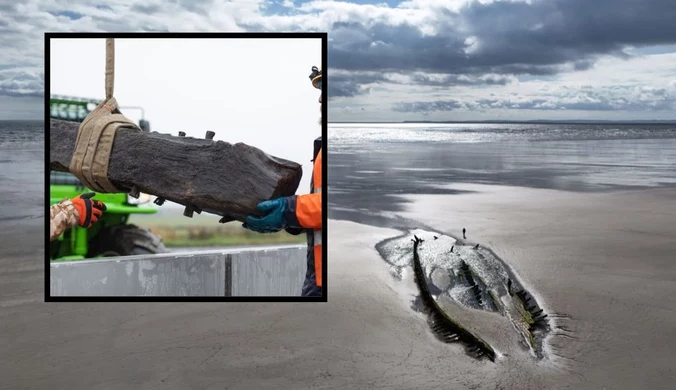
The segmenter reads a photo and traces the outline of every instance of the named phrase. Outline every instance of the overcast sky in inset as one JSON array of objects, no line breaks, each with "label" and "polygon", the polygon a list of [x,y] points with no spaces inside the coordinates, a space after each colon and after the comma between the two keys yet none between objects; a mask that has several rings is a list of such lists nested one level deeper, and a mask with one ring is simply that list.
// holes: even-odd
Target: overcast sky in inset
[{"label": "overcast sky in inset", "polygon": [[0,118],[41,118],[43,31],[325,31],[329,33],[328,66],[329,121],[475,120],[574,119],[641,120],[654,119],[676,119],[676,0],[361,0],[332,1],[320,0],[247,0],[227,2],[219,0],[170,1],[150,0],[110,0],[103,5],[81,0],[30,0],[0,4]]},{"label": "overcast sky in inset", "polygon": [[[203,138],[208,130],[216,132],[214,139],[233,143],[242,142],[260,149],[269,154],[291,160],[303,165],[303,178],[298,190],[302,194],[309,191],[312,164],[313,141],[321,135],[321,105],[318,100],[320,91],[312,87],[309,77],[313,65],[321,66],[321,39],[182,39],[148,38],[144,39],[115,39],[115,82],[114,93],[123,114],[137,123],[143,113],[134,107],[142,107],[153,131],[177,135],[180,130],[190,137]],[[50,94],[97,99],[105,99],[105,39],[52,39],[50,51]]]}]

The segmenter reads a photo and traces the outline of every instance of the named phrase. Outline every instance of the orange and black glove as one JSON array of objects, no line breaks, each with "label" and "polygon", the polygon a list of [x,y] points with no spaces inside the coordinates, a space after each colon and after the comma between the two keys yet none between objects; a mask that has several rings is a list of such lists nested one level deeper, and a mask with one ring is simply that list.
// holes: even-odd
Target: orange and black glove
[{"label": "orange and black glove", "polygon": [[89,228],[100,219],[99,218],[106,209],[105,204],[100,201],[90,199],[96,194],[92,192],[80,195],[71,200],[78,212],[79,218],[79,226]]}]

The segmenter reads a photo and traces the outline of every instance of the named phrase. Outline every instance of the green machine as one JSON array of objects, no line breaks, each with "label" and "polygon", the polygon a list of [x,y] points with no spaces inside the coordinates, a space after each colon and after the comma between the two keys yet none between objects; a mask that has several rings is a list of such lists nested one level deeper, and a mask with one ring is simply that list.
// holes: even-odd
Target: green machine
[{"label": "green machine", "polygon": [[[50,243],[50,257],[52,261],[68,261],[88,259],[99,257],[135,255],[167,252],[160,237],[154,234],[147,229],[128,223],[132,214],[152,214],[157,212],[157,207],[153,203],[150,195],[141,193],[138,199],[132,197],[125,193],[96,194],[96,198],[106,204],[107,209],[97,223],[89,229],[75,227],[67,230],[61,237]],[[87,116],[101,101],[92,99],[84,99],[73,97],[51,95],[50,100],[50,118],[78,122],[82,122]],[[65,198],[73,198],[83,193],[92,192],[73,174],[53,171],[50,174],[50,205],[54,205]],[[138,126],[144,131],[150,132],[149,121],[141,119]],[[129,109],[141,109],[143,119],[143,109],[139,107],[125,107]]]}]

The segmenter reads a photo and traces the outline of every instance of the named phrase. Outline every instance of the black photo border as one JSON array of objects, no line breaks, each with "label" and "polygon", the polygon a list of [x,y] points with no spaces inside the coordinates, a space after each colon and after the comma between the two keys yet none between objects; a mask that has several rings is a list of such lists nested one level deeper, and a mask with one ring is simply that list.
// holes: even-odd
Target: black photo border
[{"label": "black photo border", "polygon": [[[44,57],[45,113],[45,216],[45,277],[44,282],[45,302],[328,302],[328,241],[327,162],[327,138],[328,104],[327,98],[328,32],[180,32],[105,32],[101,33],[57,32],[45,32]],[[238,297],[198,296],[51,296],[50,291],[51,280],[49,227],[50,195],[50,95],[50,39],[65,39],[63,38],[100,39],[110,38],[121,39],[146,38],[201,39],[321,39],[322,45],[321,69],[323,74],[322,101],[322,222],[322,297],[246,296]],[[299,294],[302,286],[298,285]],[[308,68],[313,65],[308,63]]]}]

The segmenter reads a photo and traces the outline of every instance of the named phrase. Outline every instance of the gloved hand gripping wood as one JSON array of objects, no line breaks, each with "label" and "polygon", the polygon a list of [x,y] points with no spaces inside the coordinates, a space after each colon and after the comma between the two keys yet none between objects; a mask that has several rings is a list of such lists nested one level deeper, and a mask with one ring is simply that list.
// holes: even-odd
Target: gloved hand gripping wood
[{"label": "gloved hand gripping wood", "polygon": [[72,200],[73,204],[77,210],[79,226],[89,228],[98,221],[102,214],[107,208],[104,203],[98,200],[94,200],[90,199],[96,194],[92,192],[92,193],[83,194],[78,196]]},{"label": "gloved hand gripping wood", "polygon": [[66,229],[77,226],[89,228],[98,221],[98,219],[106,209],[105,204],[100,201],[90,199],[96,194],[92,193],[86,193],[78,196],[72,199],[65,199],[50,207],[50,242],[59,237]]}]

